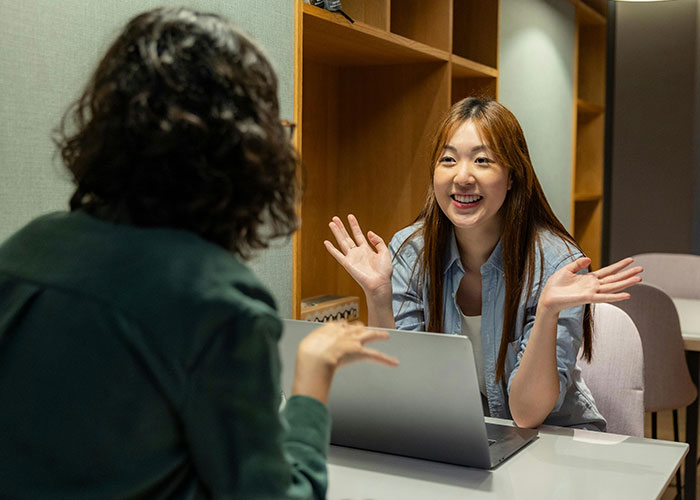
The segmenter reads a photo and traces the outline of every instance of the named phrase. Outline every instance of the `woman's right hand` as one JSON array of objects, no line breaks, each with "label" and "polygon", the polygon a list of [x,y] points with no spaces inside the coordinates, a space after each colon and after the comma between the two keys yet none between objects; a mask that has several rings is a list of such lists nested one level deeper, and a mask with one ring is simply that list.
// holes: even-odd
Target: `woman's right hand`
[{"label": "woman's right hand", "polygon": [[333,376],[335,372],[339,367],[356,362],[367,360],[390,366],[398,366],[398,359],[376,350],[365,347],[365,343],[389,339],[389,333],[385,331],[367,329],[359,322],[349,323],[344,321],[326,323],[314,331],[302,340],[298,348],[292,394],[301,394],[316,398],[323,403],[327,403]]},{"label": "woman's right hand", "polygon": [[340,217],[334,216],[329,226],[336,240],[339,250],[329,241],[325,239],[324,244],[329,253],[338,261],[361,287],[368,298],[380,294],[391,294],[391,284],[392,266],[391,257],[387,247],[382,238],[369,230],[367,237],[369,241],[365,238],[357,220],[351,213],[348,217],[348,221],[353,237],[349,235]]}]

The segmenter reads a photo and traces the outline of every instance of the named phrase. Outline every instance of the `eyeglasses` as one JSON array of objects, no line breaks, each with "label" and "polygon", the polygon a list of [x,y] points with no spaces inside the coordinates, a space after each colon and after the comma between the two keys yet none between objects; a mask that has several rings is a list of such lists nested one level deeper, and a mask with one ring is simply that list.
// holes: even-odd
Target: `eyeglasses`
[{"label": "eyeglasses", "polygon": [[287,141],[292,144],[294,137],[294,133],[296,126],[296,124],[287,120],[281,120],[281,125],[284,127]]}]

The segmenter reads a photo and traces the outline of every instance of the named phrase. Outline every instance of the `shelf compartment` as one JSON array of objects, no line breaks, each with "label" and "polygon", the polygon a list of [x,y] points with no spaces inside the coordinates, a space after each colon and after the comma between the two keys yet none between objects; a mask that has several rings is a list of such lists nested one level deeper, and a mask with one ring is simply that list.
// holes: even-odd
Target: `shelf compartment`
[{"label": "shelf compartment", "polygon": [[303,44],[304,60],[310,59],[319,62],[337,66],[360,66],[447,61],[449,56],[448,52],[406,38],[358,21],[353,24],[341,16],[307,4],[303,4]]},{"label": "shelf compartment", "polygon": [[454,103],[466,97],[472,96],[483,97],[496,98],[498,69],[493,68],[455,55],[451,55],[452,82],[452,87],[451,102]]},{"label": "shelf compartment", "polygon": [[579,192],[574,194],[574,201],[583,203],[588,202],[596,202],[602,199],[602,193],[591,193]]},{"label": "shelf compartment", "polygon": [[592,11],[598,14],[604,18],[606,18],[608,9],[608,0],[578,0],[578,4],[581,4],[588,8]]},{"label": "shelf compartment", "polygon": [[593,8],[583,1],[579,0],[576,4],[577,10],[577,14],[579,18],[581,25],[593,25],[602,26],[606,25],[606,17],[598,11]]},{"label": "shelf compartment", "polygon": [[497,99],[497,82],[496,78],[452,78],[452,84],[451,103],[453,104],[467,97],[475,97]]},{"label": "shelf compartment", "polygon": [[467,59],[478,62],[491,67],[498,67],[498,36],[493,35],[499,31],[499,0],[454,0],[453,9],[453,37],[452,52]]},{"label": "shelf compartment", "polygon": [[602,105],[590,102],[584,99],[579,98],[577,101],[577,110],[579,115],[591,117],[605,112],[605,107]]},{"label": "shelf compartment", "polygon": [[424,0],[401,0],[391,2],[391,31],[409,39],[418,41],[432,47],[438,48],[448,52],[451,50],[450,29],[451,0],[432,0],[428,3]]},{"label": "shelf compartment", "polygon": [[389,0],[343,0],[342,4],[344,12],[350,16],[354,21],[358,21],[385,31],[389,31],[389,21],[390,11]]},{"label": "shelf compartment", "polygon": [[577,122],[576,146],[576,158],[574,184],[574,193],[602,193],[603,181],[604,147],[604,115],[599,114],[594,116],[579,115]]},{"label": "shelf compartment", "polygon": [[604,106],[605,102],[605,74],[606,52],[605,48],[606,40],[606,31],[605,26],[580,26],[578,37],[579,41],[578,84],[578,98],[595,105]]},{"label": "shelf compartment", "polygon": [[592,201],[577,203],[575,208],[574,223],[574,237],[585,254],[592,259],[591,266],[593,270],[599,269],[601,265],[602,235],[602,200]]},{"label": "shelf compartment", "polygon": [[[305,187],[301,207],[302,227],[295,237],[299,265],[300,297],[329,294],[364,297],[362,291],[343,268],[329,255],[322,244],[325,239],[333,240],[328,224],[332,216],[337,215],[344,219],[349,212],[356,215],[364,231],[373,230],[388,242],[395,232],[413,221],[423,206],[430,180],[428,152],[430,141],[439,121],[449,106],[449,65],[445,62],[396,65],[339,67],[305,59],[303,66],[302,152],[301,158]],[[360,317],[366,322],[366,307],[362,299]]]}]

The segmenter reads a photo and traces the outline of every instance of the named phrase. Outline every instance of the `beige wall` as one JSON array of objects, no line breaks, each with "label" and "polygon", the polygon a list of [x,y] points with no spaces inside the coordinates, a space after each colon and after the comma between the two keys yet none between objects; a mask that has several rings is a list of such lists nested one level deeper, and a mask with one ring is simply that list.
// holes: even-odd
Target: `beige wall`
[{"label": "beige wall", "polygon": [[564,225],[570,229],[573,108],[573,84],[575,9],[572,3],[559,0],[500,0],[500,31],[498,99],[514,113],[523,127],[535,170],[553,210]]}]

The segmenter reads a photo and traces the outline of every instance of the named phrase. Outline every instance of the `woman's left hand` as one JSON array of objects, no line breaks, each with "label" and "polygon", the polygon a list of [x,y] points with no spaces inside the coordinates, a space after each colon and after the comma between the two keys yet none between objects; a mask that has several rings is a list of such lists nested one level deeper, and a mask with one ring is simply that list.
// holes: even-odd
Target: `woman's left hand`
[{"label": "woman's left hand", "polygon": [[628,299],[630,294],[622,291],[638,283],[643,279],[638,274],[644,270],[639,266],[625,269],[633,262],[633,258],[626,258],[599,270],[585,274],[576,274],[581,270],[587,267],[591,261],[588,257],[583,257],[564,267],[555,273],[547,280],[539,300],[539,305],[553,313],[557,313],[568,308],[590,303],[615,302]]}]

